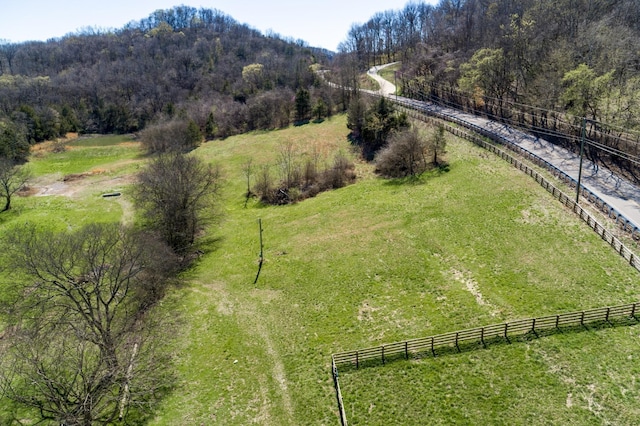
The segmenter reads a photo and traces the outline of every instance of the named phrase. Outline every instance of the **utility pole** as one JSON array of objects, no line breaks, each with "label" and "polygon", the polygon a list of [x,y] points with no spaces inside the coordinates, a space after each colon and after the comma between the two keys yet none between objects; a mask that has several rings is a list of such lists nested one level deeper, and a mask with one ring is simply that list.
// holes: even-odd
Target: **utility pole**
[{"label": "utility pole", "polygon": [[398,93],[397,80],[397,76],[398,70],[394,71],[394,77],[395,95],[395,99],[397,103],[398,97]]},{"label": "utility pole", "polygon": [[576,204],[579,204],[579,200],[581,187],[581,180],[582,172],[583,156],[585,139],[586,127],[586,118],[582,117],[581,135],[580,156],[579,167],[579,171],[577,184],[576,199]]}]

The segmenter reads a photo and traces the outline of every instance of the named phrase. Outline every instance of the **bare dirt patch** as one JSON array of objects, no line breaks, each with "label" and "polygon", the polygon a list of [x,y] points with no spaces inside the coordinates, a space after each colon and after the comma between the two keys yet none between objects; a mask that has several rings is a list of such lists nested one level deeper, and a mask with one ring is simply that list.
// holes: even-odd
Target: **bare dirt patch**
[{"label": "bare dirt patch", "polygon": [[114,177],[110,176],[99,177],[108,173],[108,170],[96,169],[89,172],[61,176],[60,174],[53,174],[42,176],[32,181],[20,194],[22,196],[59,196],[76,197],[88,191],[95,192],[108,191],[112,191],[116,188],[128,185],[135,182],[135,177],[127,175]]},{"label": "bare dirt patch", "polygon": [[450,272],[453,277],[457,281],[464,284],[467,291],[471,293],[475,298],[478,305],[485,306],[491,309],[490,315],[494,316],[498,315],[499,309],[494,305],[487,301],[481,292],[478,284],[473,278],[462,272],[454,269],[453,268]]},{"label": "bare dirt patch", "polygon": [[46,141],[35,144],[31,146],[30,150],[31,154],[37,157],[43,156],[44,154],[63,151],[70,148],[67,144],[78,139],[78,133],[68,133],[65,137],[59,138],[55,140]]}]

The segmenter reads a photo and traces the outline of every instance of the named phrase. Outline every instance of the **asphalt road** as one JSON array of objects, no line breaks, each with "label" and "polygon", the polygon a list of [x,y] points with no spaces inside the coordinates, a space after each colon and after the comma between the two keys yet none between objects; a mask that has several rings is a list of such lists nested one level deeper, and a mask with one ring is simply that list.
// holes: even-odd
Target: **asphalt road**
[{"label": "asphalt road", "polygon": [[[371,68],[367,73],[380,84],[381,89],[374,93],[396,99],[401,103],[409,104],[419,109],[449,116],[458,120],[481,128],[501,136],[525,150],[546,161],[572,178],[577,181],[579,172],[580,162],[579,156],[542,139],[500,123],[481,117],[429,103],[396,96],[396,89],[394,85],[378,75],[378,71],[394,64],[387,64]],[[605,168],[595,166],[589,159],[583,158],[581,184],[586,188],[620,213],[636,228],[640,229],[640,189],[629,181]]]}]

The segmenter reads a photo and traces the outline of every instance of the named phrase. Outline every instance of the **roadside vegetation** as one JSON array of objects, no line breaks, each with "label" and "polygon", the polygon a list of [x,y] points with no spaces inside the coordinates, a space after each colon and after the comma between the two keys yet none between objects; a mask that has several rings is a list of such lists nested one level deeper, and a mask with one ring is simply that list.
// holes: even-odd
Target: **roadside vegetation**
[{"label": "roadside vegetation", "polygon": [[370,67],[397,61],[402,63],[382,72],[386,80],[397,83],[399,95],[433,102],[497,120],[518,127],[574,152],[579,153],[583,125],[587,140],[585,155],[592,161],[638,183],[637,141],[640,130],[640,73],[634,48],[640,41],[639,3],[632,0],[609,1],[593,0],[490,1],[466,0],[457,2],[444,1],[434,5],[423,2],[410,2],[401,10],[379,11],[364,23],[352,26],[333,63],[341,69],[334,71],[335,80],[346,85]]}]

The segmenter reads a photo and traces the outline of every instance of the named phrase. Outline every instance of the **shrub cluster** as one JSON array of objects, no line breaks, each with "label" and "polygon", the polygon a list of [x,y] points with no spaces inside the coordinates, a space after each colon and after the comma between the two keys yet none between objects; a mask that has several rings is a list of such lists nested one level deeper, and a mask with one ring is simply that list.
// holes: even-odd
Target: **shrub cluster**
[{"label": "shrub cluster", "polygon": [[282,205],[295,203],[315,196],[321,192],[340,188],[354,182],[356,178],[354,163],[342,153],[338,153],[329,166],[321,170],[317,160],[310,158],[303,162],[289,162],[292,158],[288,157],[284,162],[281,155],[280,167],[281,178],[278,184],[271,173],[272,167],[268,165],[262,166],[258,172],[253,189],[253,193],[260,198],[263,203],[275,205]]},{"label": "shrub cluster", "polygon": [[183,118],[175,118],[170,120],[160,122],[149,126],[139,133],[139,137],[142,144],[149,153],[161,153],[173,151],[186,152],[196,148],[200,143],[202,139],[202,135],[197,125],[194,121]]},{"label": "shrub cluster", "polygon": [[429,137],[424,135],[415,127],[405,130],[392,133],[387,144],[378,152],[375,158],[376,172],[382,176],[390,178],[400,178],[410,176],[417,176],[432,168],[447,165],[442,157],[445,153],[446,143],[443,126],[438,126]]}]

